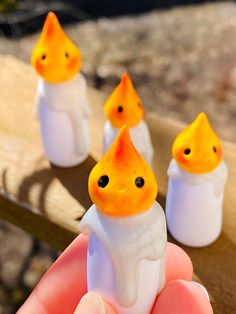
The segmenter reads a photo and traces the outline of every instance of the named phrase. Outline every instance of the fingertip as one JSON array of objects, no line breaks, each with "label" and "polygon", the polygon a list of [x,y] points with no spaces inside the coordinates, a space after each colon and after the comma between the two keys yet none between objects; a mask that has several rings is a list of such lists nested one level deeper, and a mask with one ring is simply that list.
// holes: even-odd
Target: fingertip
[{"label": "fingertip", "polygon": [[213,310],[204,290],[201,285],[196,285],[196,283],[182,280],[175,280],[168,283],[166,287],[163,291],[158,297],[154,307],[153,314],[168,314],[173,313],[190,314],[213,314]]},{"label": "fingertip", "polygon": [[100,295],[94,292],[89,292],[82,297],[80,302],[77,307],[74,313],[77,314],[106,314],[105,304],[104,303]]},{"label": "fingertip", "polygon": [[190,258],[185,251],[178,246],[172,243],[168,242],[167,247],[166,269],[166,278],[167,282],[174,280],[180,279],[190,281],[192,280],[193,272],[193,266]]},{"label": "fingertip", "polygon": [[89,292],[83,296],[74,313],[75,314],[115,314],[115,312],[111,305],[102,299],[102,298],[98,293],[94,292]]},{"label": "fingertip", "polygon": [[202,291],[202,294],[203,292],[210,303],[210,298],[207,290],[204,286],[197,282],[192,282],[193,285],[194,283],[196,287]]}]

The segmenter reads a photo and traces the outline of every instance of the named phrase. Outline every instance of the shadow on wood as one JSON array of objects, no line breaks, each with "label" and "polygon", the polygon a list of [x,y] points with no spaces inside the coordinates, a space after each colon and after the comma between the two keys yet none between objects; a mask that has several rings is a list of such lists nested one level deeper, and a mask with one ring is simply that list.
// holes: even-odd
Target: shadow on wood
[{"label": "shadow on wood", "polygon": [[[96,165],[97,161],[90,155],[83,163],[75,167],[69,168],[64,169],[53,165],[51,165],[52,171],[64,187],[68,190],[72,197],[73,197],[87,210],[92,204],[91,200],[88,193],[88,178],[92,168]],[[76,218],[77,220],[81,220],[81,216]]]},{"label": "shadow on wood", "polygon": [[[56,178],[58,179],[65,189],[70,193],[72,197],[86,209],[88,209],[92,204],[88,192],[88,188],[87,184],[89,175],[92,169],[96,163],[96,160],[90,155],[83,163],[75,167],[67,168],[61,168],[51,164],[49,168],[42,169],[24,177],[19,187],[18,196],[18,202],[25,204],[30,204],[30,196],[31,190],[36,186],[40,191],[38,194],[38,205],[37,209],[42,213],[45,213],[46,208],[47,196],[47,192],[50,186]],[[60,194],[54,196],[60,199]],[[81,215],[75,219],[81,219]],[[2,178],[2,182],[5,182],[4,178]]]}]

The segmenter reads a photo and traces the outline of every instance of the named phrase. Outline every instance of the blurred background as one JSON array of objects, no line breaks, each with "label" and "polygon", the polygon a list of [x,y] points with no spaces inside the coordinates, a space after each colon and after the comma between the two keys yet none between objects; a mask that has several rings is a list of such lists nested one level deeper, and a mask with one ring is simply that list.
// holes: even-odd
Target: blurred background
[{"label": "blurred background", "polygon": [[[148,111],[153,111],[160,116],[173,118],[189,124],[200,111],[205,111],[209,116],[211,122],[222,138],[229,141],[236,142],[236,36],[236,3],[231,1],[139,0],[121,0],[117,1],[107,0],[34,1],[0,0],[0,54],[10,54],[29,63],[31,52],[48,11],[52,10],[56,13],[70,36],[80,48],[84,59],[82,70],[88,80],[89,85],[109,93],[117,83],[122,72],[126,70],[131,74],[135,85]],[[0,314],[13,314],[27,296],[42,275],[59,254],[44,243],[38,241],[19,229],[0,220]]]}]

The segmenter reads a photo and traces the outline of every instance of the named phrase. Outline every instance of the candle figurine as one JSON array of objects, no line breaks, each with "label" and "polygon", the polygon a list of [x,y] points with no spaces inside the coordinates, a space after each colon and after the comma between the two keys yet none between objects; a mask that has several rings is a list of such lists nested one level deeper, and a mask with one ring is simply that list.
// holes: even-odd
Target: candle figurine
[{"label": "candle figurine", "polygon": [[166,213],[168,229],[174,238],[181,243],[193,247],[200,247],[208,245],[215,241],[220,234],[222,226],[222,205],[223,201],[224,187],[227,177],[227,166],[223,160],[222,145],[204,113],[200,113],[194,122],[180,133],[175,140],[172,149],[173,158],[169,166],[168,172],[169,180],[166,207]]},{"label": "candle figurine", "polygon": [[81,66],[81,58],[80,51],[65,33],[61,27],[55,14],[50,12],[47,16],[39,39],[32,53],[31,62],[34,67],[41,78],[39,82],[37,96],[37,110],[40,123],[41,135],[45,153],[50,161],[54,164],[63,167],[68,167],[76,165],[80,163],[86,159],[88,155],[88,123],[89,111],[88,100],[86,94],[86,81],[82,74],[78,73]]},{"label": "candle figurine", "polygon": [[131,138],[133,143],[138,151],[150,165],[152,165],[153,149],[149,132],[146,122],[143,120],[144,112],[144,106],[133,85],[130,77],[127,73],[123,73],[122,77],[120,82],[106,101],[104,107],[104,112],[107,118],[104,128],[104,138],[103,142],[104,152],[105,153],[115,139],[120,129],[123,125],[127,125],[129,128]]},{"label": "candle figurine", "polygon": [[155,200],[157,192],[157,183],[154,175],[147,163],[139,154],[130,139],[128,128],[124,126],[120,130],[116,139],[104,156],[93,169],[89,177],[89,193],[94,204],[87,212],[81,222],[81,231],[89,237],[87,261],[87,272],[88,290],[97,292],[114,307],[119,314],[149,314],[157,295],[165,285],[165,264],[167,237],[165,217],[162,208]]}]

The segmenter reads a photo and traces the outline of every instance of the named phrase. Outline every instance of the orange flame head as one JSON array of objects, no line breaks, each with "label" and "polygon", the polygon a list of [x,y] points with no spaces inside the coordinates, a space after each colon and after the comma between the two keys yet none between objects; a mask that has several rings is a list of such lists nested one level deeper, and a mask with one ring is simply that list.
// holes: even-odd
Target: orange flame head
[{"label": "orange flame head", "polygon": [[41,34],[37,43],[32,53],[31,62],[34,67],[40,76],[47,81],[51,83],[57,83],[66,81],[72,79],[80,69],[82,60],[81,59],[80,51],[64,32],[56,16],[53,12],[49,12],[47,16]]},{"label": "orange flame head", "polygon": [[123,125],[116,139],[110,148],[104,156],[91,171],[88,184],[90,197],[99,210],[105,214],[112,216],[130,216],[144,211],[151,207],[156,197],[158,188],[156,179],[152,171],[147,163],[139,154],[132,143],[129,134],[128,128]]},{"label": "orange flame head", "polygon": [[173,158],[176,160],[180,167],[189,172],[198,174],[205,173],[209,172],[213,170],[218,166],[222,159],[222,145],[218,137],[212,128],[209,122],[205,113],[200,113],[197,117],[193,123],[180,133],[175,140],[173,145],[172,152]]},{"label": "orange flame head", "polygon": [[127,73],[123,73],[122,77],[120,82],[106,101],[104,107],[104,112],[107,118],[111,123],[113,127],[120,128],[124,125],[127,125],[128,127],[132,127],[138,124],[142,120],[144,113],[144,108],[142,102],[135,89],[133,85],[130,77]]}]

